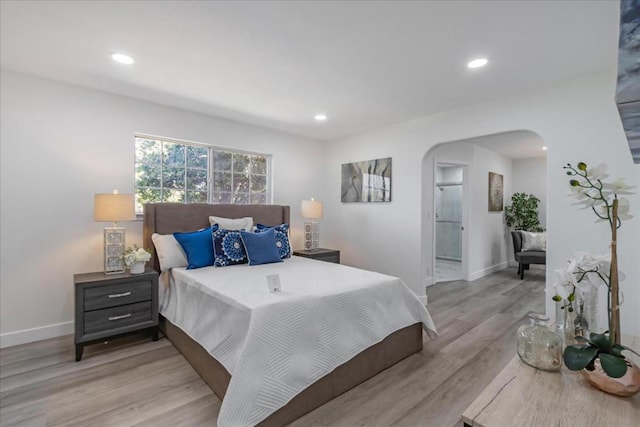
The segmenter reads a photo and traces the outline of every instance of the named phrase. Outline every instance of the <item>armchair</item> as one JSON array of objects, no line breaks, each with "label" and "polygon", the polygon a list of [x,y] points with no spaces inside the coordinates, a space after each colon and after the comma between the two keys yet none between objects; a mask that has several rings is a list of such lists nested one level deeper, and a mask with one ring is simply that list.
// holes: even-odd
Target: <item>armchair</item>
[{"label": "armchair", "polygon": [[520,275],[520,279],[524,279],[524,271],[529,269],[530,264],[539,264],[546,265],[546,251],[522,251],[523,236],[520,231],[511,231],[514,249],[514,257],[518,264],[518,274]]}]

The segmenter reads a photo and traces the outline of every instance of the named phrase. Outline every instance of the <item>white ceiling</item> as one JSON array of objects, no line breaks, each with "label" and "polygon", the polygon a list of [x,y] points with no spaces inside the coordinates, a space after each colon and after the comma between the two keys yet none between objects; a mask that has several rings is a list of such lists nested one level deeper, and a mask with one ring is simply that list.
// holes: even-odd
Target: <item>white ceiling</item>
[{"label": "white ceiling", "polygon": [[[404,120],[533,89],[603,69],[613,69],[616,63],[619,2],[566,1],[330,2],[277,2],[71,1],[23,2],[1,1],[0,66],[9,69],[272,128],[319,139],[334,139]],[[477,56],[487,56],[491,61],[485,69],[467,70],[465,63]],[[116,64],[109,57],[115,51],[130,54],[137,62],[131,66]],[[313,114],[326,111],[330,119],[323,123],[314,123]]]}]

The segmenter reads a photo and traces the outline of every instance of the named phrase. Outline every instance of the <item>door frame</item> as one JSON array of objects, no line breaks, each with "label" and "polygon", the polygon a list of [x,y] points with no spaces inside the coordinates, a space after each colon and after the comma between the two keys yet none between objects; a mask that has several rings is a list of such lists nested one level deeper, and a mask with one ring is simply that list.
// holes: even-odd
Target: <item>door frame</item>
[{"label": "door frame", "polygon": [[433,197],[432,204],[432,237],[433,235],[431,268],[433,280],[431,284],[437,284],[435,272],[436,266],[436,208],[436,198],[437,168],[442,165],[455,166],[461,166],[463,171],[462,190],[462,195],[461,199],[462,207],[462,225],[461,260],[462,280],[469,281],[469,265],[468,267],[469,254],[468,250],[469,246],[469,211],[471,191],[470,175],[469,177],[471,163],[469,162],[439,158],[434,158],[432,188]]}]

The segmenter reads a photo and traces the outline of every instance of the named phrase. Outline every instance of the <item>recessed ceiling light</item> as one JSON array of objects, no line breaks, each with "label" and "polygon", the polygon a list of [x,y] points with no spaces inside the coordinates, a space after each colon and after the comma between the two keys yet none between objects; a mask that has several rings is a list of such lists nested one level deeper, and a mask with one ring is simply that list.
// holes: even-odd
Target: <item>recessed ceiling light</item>
[{"label": "recessed ceiling light", "polygon": [[546,148],[548,147],[544,146],[543,145],[542,150],[546,151],[548,149]]},{"label": "recessed ceiling light", "polygon": [[111,55],[111,56],[113,60],[119,63],[129,65],[134,63],[134,59],[129,56],[124,54],[116,53],[115,53]]},{"label": "recessed ceiling light", "polygon": [[487,65],[488,61],[488,59],[484,58],[479,58],[471,61],[467,64],[468,68],[479,68],[484,66]]},{"label": "recessed ceiling light", "polygon": [[323,113],[319,113],[314,116],[314,119],[317,121],[323,121],[327,120],[328,116],[327,115]]}]

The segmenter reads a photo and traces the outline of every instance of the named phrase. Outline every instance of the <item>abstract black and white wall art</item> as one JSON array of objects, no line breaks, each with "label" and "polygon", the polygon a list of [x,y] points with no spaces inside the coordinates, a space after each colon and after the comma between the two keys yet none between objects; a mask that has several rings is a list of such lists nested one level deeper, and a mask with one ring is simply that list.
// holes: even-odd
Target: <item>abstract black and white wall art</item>
[{"label": "abstract black and white wall art", "polygon": [[342,164],[341,193],[341,202],[391,202],[391,182],[392,162],[392,158],[383,158],[381,159]]},{"label": "abstract black and white wall art", "polygon": [[634,163],[640,163],[640,0],[621,0],[620,5],[620,30],[618,64],[618,77],[616,95],[616,101],[624,129],[630,148]]}]

